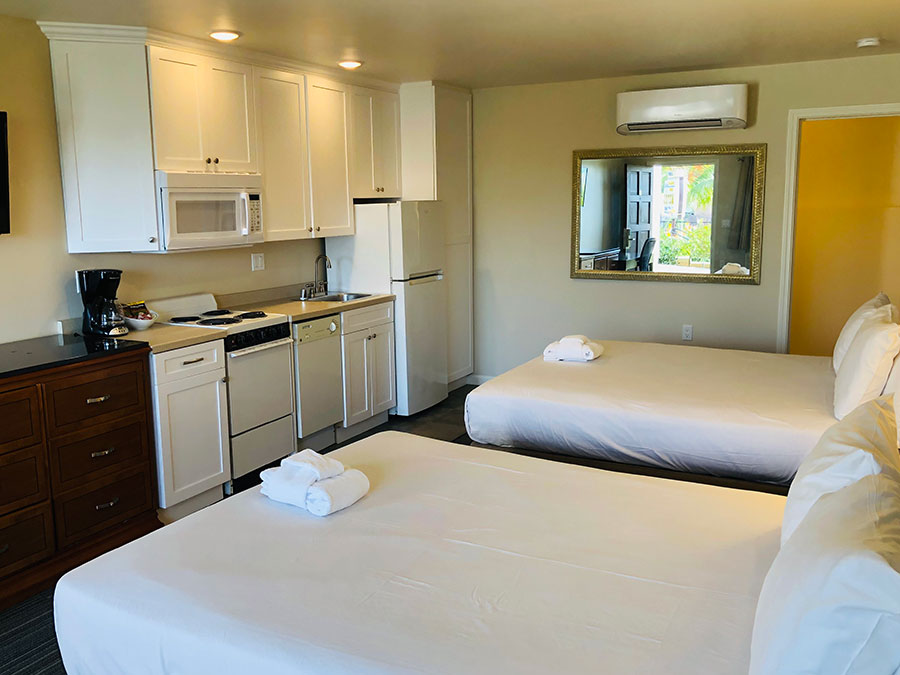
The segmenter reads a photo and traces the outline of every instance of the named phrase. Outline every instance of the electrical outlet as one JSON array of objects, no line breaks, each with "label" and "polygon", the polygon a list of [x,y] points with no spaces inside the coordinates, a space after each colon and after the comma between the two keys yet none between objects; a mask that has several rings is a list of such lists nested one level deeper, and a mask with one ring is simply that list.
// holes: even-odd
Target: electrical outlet
[{"label": "electrical outlet", "polygon": [[265,269],[265,261],[263,253],[251,253],[251,271],[259,271]]},{"label": "electrical outlet", "polygon": [[684,324],[682,327],[682,341],[692,341],[693,337],[693,329],[692,325],[688,324]]}]

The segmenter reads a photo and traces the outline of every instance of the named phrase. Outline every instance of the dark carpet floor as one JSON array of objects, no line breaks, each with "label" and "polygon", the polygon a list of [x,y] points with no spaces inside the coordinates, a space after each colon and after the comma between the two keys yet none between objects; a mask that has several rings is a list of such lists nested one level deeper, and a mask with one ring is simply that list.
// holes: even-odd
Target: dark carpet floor
[{"label": "dark carpet floor", "polygon": [[[0,675],[65,675],[56,640],[53,621],[52,589],[41,592],[17,605],[0,613]],[[368,432],[365,436],[387,430],[395,430],[448,441],[470,444],[464,425],[464,404],[466,395],[475,387],[465,386],[452,392],[447,400],[428,410],[410,417],[391,417],[388,422]]]}]

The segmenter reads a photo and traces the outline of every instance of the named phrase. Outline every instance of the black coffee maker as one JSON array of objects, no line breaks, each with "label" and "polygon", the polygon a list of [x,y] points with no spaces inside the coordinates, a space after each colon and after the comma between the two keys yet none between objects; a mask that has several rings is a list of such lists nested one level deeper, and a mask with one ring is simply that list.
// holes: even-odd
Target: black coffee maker
[{"label": "black coffee maker", "polygon": [[84,306],[82,333],[88,336],[117,337],[128,334],[128,329],[115,303],[117,290],[122,274],[121,270],[109,269],[77,270],[78,287]]}]

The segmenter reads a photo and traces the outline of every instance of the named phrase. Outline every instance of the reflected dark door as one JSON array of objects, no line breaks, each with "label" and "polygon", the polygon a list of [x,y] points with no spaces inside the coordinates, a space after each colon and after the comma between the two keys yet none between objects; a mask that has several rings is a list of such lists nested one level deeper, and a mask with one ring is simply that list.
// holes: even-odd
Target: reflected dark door
[{"label": "reflected dark door", "polygon": [[644,244],[650,236],[651,225],[652,181],[653,170],[651,166],[626,165],[625,170],[626,198],[624,224],[630,234],[630,240],[625,238],[624,232],[622,241],[628,259],[638,258]]}]

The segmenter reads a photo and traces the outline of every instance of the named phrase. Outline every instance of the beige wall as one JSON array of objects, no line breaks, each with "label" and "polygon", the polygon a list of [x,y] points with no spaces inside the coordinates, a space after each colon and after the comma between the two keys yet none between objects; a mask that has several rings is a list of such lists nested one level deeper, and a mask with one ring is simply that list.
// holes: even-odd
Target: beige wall
[{"label": "beige wall", "polygon": [[[281,242],[228,251],[158,255],[109,254],[67,255],[48,43],[34,22],[0,16],[0,110],[8,111],[9,129],[12,234],[0,237],[0,343],[55,332],[55,320],[80,315],[82,307],[74,286],[74,269],[111,266],[125,270],[119,295],[124,301],[201,291],[228,293],[287,285],[313,278],[313,260],[322,248],[319,242]],[[265,253],[266,270],[250,273],[250,251]]]},{"label": "beige wall", "polygon": [[[694,325],[694,344],[775,350],[784,199],[787,116],[789,109],[892,102],[900,99],[900,54],[760,67],[714,70],[476,90],[474,97],[475,284],[476,374],[495,375],[539,354],[544,344],[566,333],[583,333],[601,338],[679,342],[682,323]],[[576,149],[684,144],[763,142],[769,144],[761,278],[761,286],[739,286],[569,279],[569,264],[572,151]],[[666,133],[625,137],[615,134],[615,95],[622,90],[742,82],[752,85],[750,127],[744,130]]]}]

